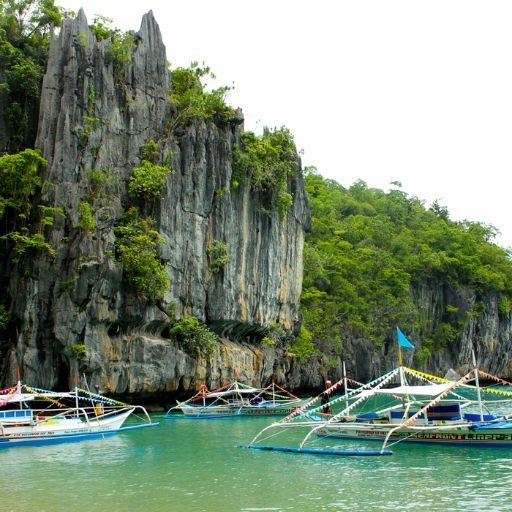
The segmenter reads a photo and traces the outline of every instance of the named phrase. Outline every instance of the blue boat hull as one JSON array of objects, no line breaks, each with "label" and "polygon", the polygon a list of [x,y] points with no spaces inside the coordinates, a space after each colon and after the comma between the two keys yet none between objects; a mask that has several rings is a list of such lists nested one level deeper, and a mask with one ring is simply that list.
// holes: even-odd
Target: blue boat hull
[{"label": "blue boat hull", "polygon": [[[471,427],[458,430],[450,429],[444,430],[441,425],[438,430],[413,431],[403,430],[394,432],[389,438],[390,442],[401,442],[432,445],[497,448],[512,449],[512,424],[508,423],[483,425],[476,424]],[[361,428],[331,429],[322,430],[317,433],[317,437],[351,440],[378,441],[382,443],[388,434],[388,430],[369,429],[361,425]]]},{"label": "blue boat hull", "polygon": [[241,448],[252,449],[266,451],[275,451],[302,454],[324,455],[343,456],[377,456],[390,455],[393,453],[389,450],[347,450],[312,448],[304,448],[280,446],[256,445],[239,445],[236,447]]},{"label": "blue boat hull", "polygon": [[67,442],[74,442],[109,437],[121,432],[143,428],[156,426],[160,423],[152,423],[150,424],[137,425],[122,427],[118,429],[92,432],[77,432],[52,435],[25,436],[16,438],[4,438],[0,437],[0,449],[4,448],[26,446],[34,446],[49,445]]}]

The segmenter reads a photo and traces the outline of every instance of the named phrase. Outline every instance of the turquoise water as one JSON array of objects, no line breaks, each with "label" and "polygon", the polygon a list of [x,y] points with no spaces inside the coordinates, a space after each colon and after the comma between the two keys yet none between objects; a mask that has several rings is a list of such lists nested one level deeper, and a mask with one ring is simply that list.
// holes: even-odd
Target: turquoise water
[{"label": "turquoise water", "polygon": [[[272,420],[268,418],[242,418],[207,420],[165,420],[154,416],[161,423],[159,427],[128,432],[107,439],[40,447],[13,448],[0,450],[2,473],[0,488],[0,510],[13,512],[108,511],[176,512],[287,511],[437,511],[509,511],[512,506],[512,451],[453,447],[430,447],[401,444],[393,447],[393,456],[361,458],[306,455],[238,449],[236,444],[247,444],[257,432]],[[341,448],[362,448],[363,444],[330,440]],[[316,446],[326,446],[326,440],[319,440]],[[280,444],[278,438],[265,444]],[[365,446],[377,448],[379,443]]]}]

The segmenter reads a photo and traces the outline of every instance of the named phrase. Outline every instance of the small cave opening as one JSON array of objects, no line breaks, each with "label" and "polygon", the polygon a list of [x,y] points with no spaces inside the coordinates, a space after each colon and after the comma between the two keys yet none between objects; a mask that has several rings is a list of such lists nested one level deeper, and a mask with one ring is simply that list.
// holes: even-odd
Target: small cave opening
[{"label": "small cave opening", "polygon": [[70,370],[69,366],[66,362],[61,360],[58,364],[57,373],[57,380],[56,387],[55,391],[69,391],[70,387],[69,382],[69,374]]}]

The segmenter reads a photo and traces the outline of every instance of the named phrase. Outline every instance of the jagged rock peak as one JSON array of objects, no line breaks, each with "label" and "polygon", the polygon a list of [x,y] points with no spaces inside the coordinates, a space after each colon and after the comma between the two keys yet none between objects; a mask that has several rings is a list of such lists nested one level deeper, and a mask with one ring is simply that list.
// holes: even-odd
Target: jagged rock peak
[{"label": "jagged rock peak", "polygon": [[[140,28],[138,33],[129,32],[134,36],[137,48],[134,54],[134,75],[141,77],[150,76],[153,83],[164,87],[168,90],[170,87],[170,83],[166,53],[166,49],[163,42],[159,26],[151,10],[143,15]],[[151,83],[146,79],[146,87],[152,88]]]},{"label": "jagged rock peak", "polygon": [[[36,146],[41,148],[50,165],[50,178],[62,183],[60,175],[67,170],[75,174],[77,165],[99,168],[111,166],[111,162],[133,161],[139,146],[162,131],[168,111],[168,93],[170,89],[170,80],[165,48],[158,25],[151,11],[143,16],[139,33],[131,32],[134,37],[134,44],[130,62],[113,62],[109,40],[98,41],[90,29],[84,10],[80,9],[75,19],[66,19],[57,38],[51,44],[47,71],[43,84],[38,135]],[[113,140],[117,135],[122,136],[127,133],[137,138],[128,146],[135,149],[128,154],[120,155],[122,142]],[[91,148],[96,148],[94,162],[88,152]],[[55,160],[61,164],[57,168],[52,168]],[[97,121],[91,126],[91,119]]]},{"label": "jagged rock peak", "polygon": [[[89,27],[88,19],[83,8],[80,8],[75,19],[65,19],[62,27],[61,34],[69,33],[72,37],[76,38],[79,34],[86,35],[88,40],[87,44],[90,45],[94,39],[92,32]],[[78,42],[75,38],[75,46]],[[66,39],[65,35],[62,39]],[[82,43],[83,46],[83,40]]]},{"label": "jagged rock peak", "polygon": [[84,9],[81,7],[78,12],[76,18],[79,23],[85,23],[87,26],[88,24],[88,23],[86,15]]},{"label": "jagged rock peak", "polygon": [[143,15],[139,32],[140,32],[141,36],[146,35],[151,35],[153,34],[159,36],[161,41],[161,35],[160,31],[159,26],[155,18],[152,9]]}]

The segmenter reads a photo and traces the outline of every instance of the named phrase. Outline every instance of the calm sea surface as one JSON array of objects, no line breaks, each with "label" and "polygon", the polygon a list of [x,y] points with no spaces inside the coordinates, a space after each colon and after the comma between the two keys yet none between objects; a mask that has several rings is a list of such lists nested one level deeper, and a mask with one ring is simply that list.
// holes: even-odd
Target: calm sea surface
[{"label": "calm sea surface", "polygon": [[[248,418],[205,420],[168,420],[153,415],[160,423],[159,427],[128,432],[106,439],[42,447],[11,448],[0,450],[1,481],[0,486],[0,510],[19,512],[141,511],[146,512],[315,511],[510,511],[512,507],[512,450],[394,445],[392,456],[359,458],[293,454],[239,449],[236,444],[247,444],[260,429],[270,422],[272,418]],[[379,443],[370,445],[330,440],[343,448],[379,447]],[[278,437],[265,444],[280,444]],[[327,440],[319,440],[317,446],[326,446]]]}]

